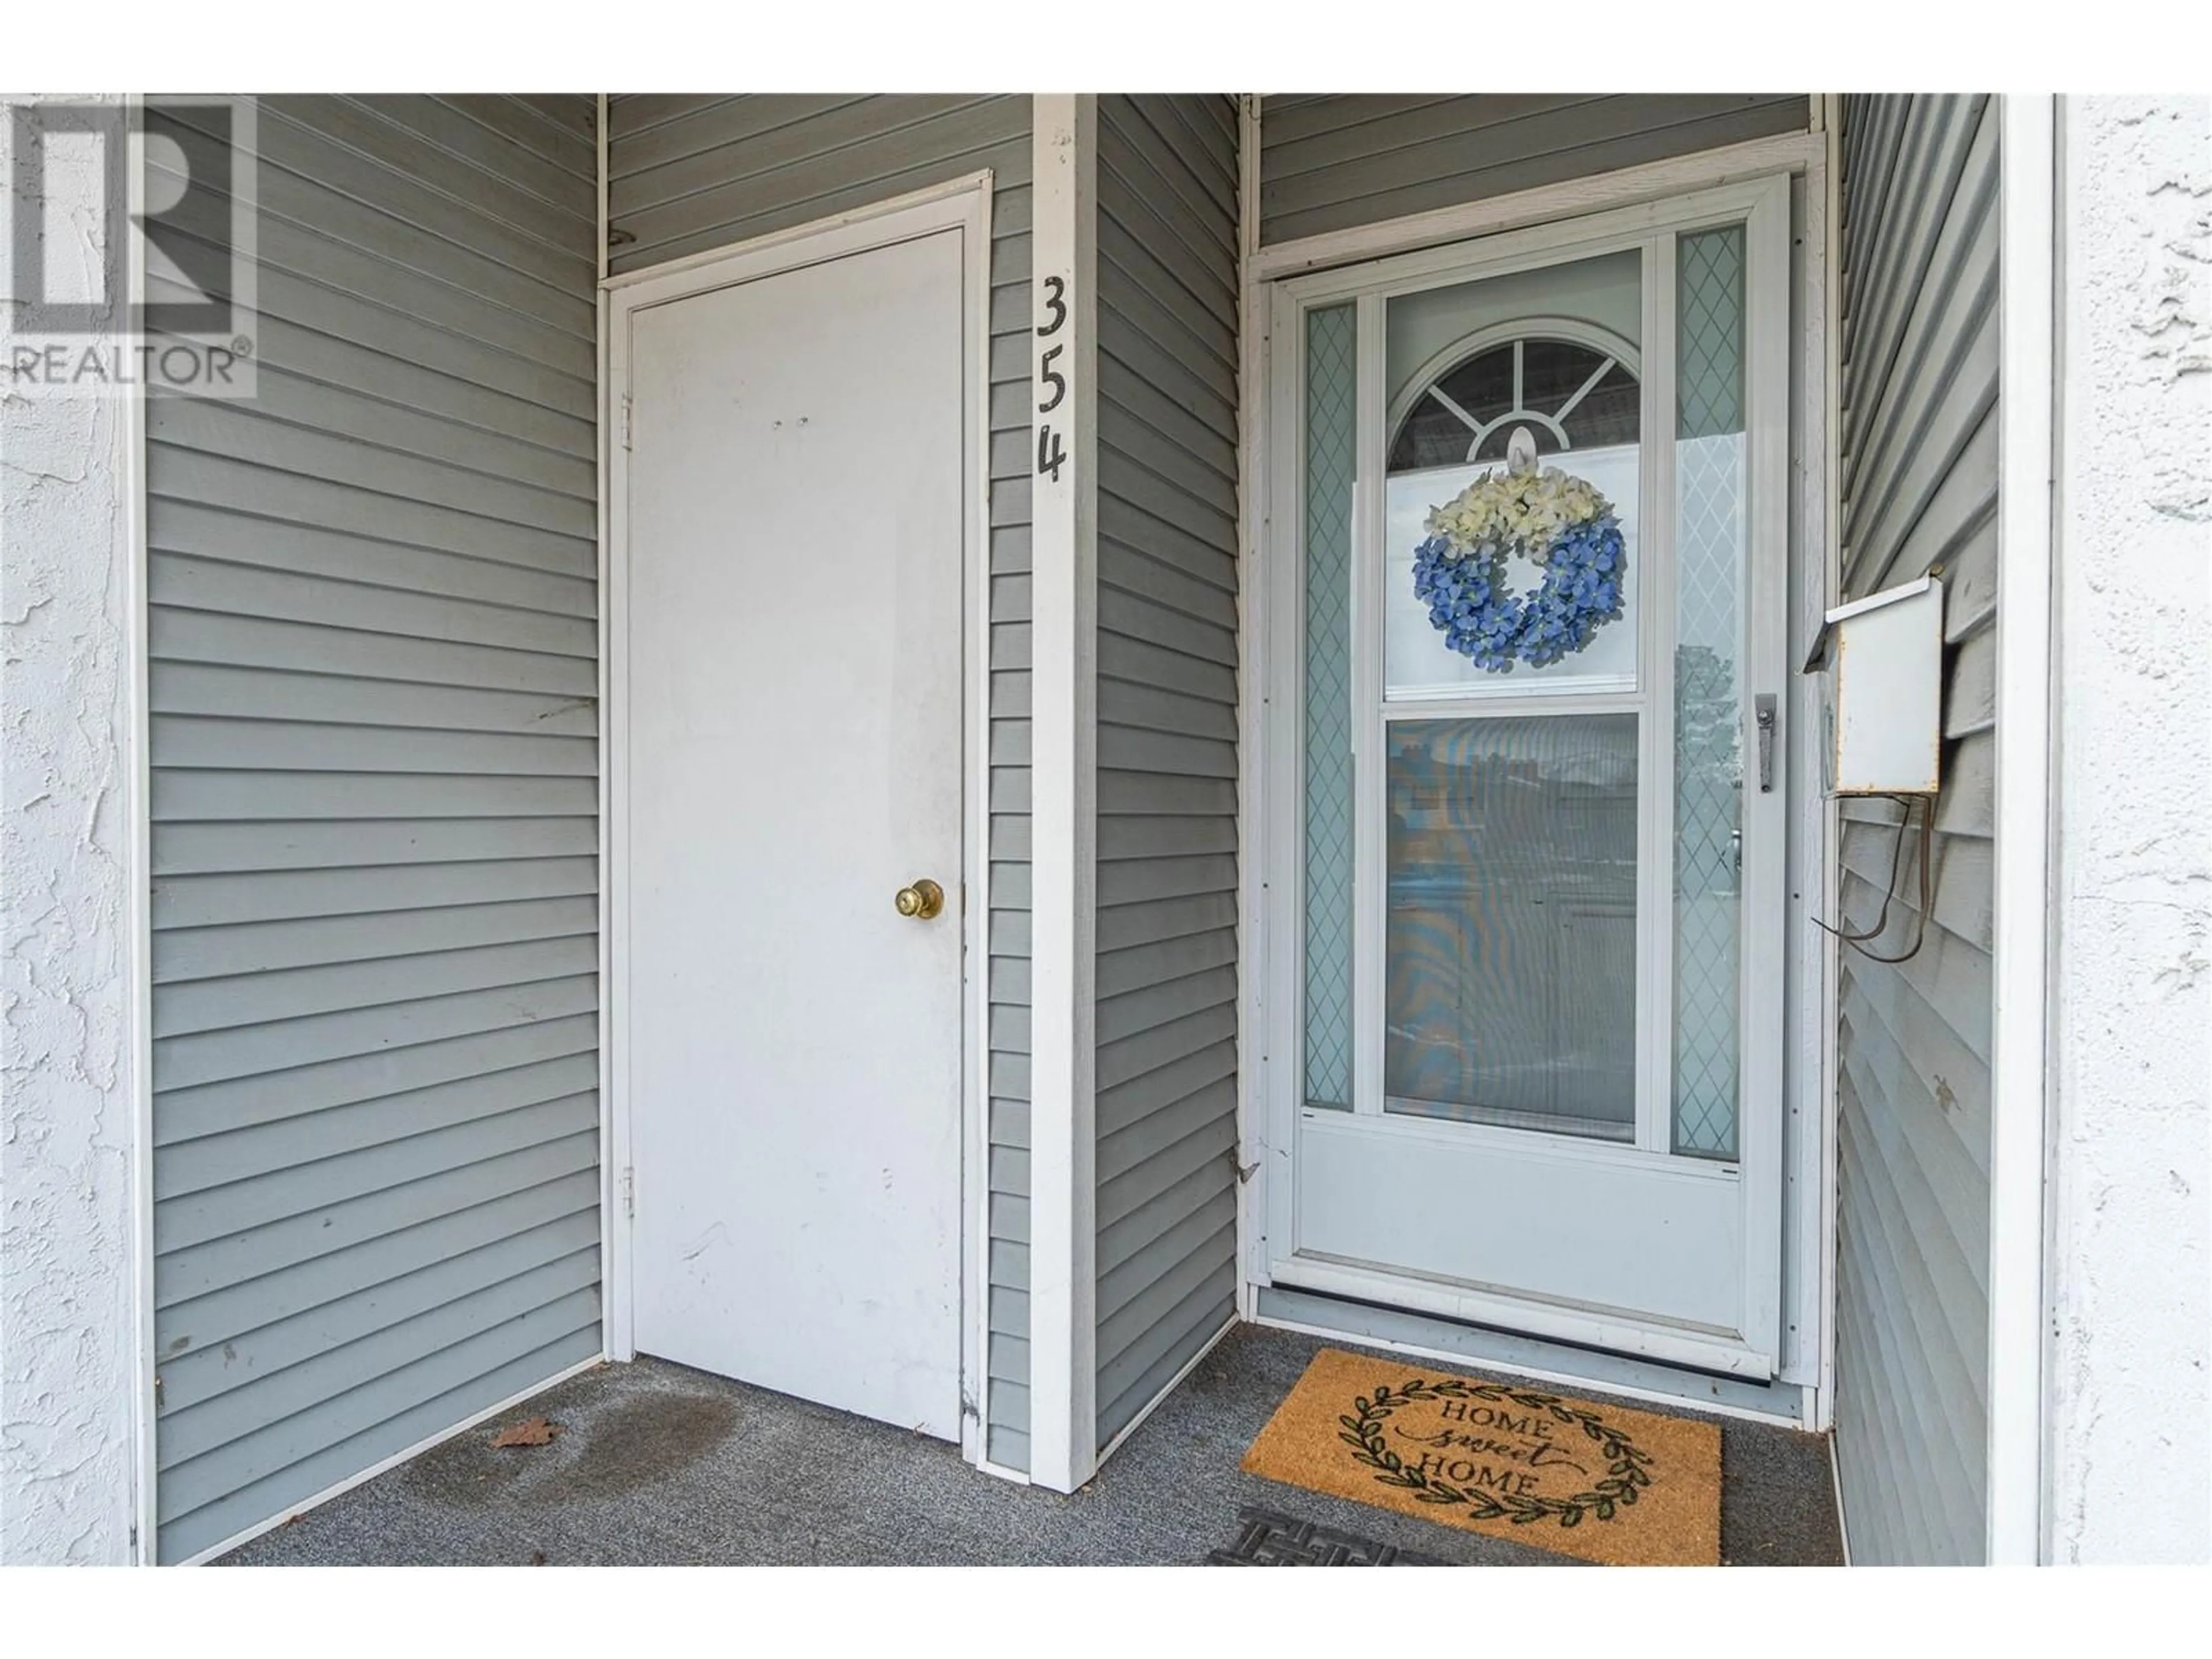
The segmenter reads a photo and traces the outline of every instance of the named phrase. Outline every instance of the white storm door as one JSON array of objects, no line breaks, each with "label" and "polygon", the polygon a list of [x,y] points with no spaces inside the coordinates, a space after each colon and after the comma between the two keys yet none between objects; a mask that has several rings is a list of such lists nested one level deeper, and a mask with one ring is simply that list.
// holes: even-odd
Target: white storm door
[{"label": "white storm door", "polygon": [[[1291,1152],[1288,1193],[1270,1195],[1269,1269],[1274,1280],[1744,1376],[1768,1376],[1778,1358],[1782,1128],[1783,740],[1788,475],[1788,207],[1778,180],[1286,283],[1274,310],[1278,410],[1297,448],[1274,515],[1300,535],[1285,635],[1297,642],[1275,701],[1301,721],[1295,751],[1275,748],[1298,793],[1275,808],[1299,848],[1296,1029],[1278,1040],[1296,1065],[1273,1133]],[[1481,628],[1509,615],[1473,597],[1440,610],[1414,591],[1425,519],[1526,447],[1613,504],[1626,544],[1620,608],[1561,655],[1534,647],[1484,661]],[[1517,555],[1503,566],[1504,588],[1527,600],[1547,572]]]},{"label": "white storm door", "polygon": [[[636,1349],[948,1439],[959,1437],[961,1383],[963,359],[963,235],[954,228],[638,310],[632,323],[627,658],[627,1083],[634,1182],[632,1285]],[[894,906],[898,890],[925,878],[942,886],[942,913],[910,918]]]}]

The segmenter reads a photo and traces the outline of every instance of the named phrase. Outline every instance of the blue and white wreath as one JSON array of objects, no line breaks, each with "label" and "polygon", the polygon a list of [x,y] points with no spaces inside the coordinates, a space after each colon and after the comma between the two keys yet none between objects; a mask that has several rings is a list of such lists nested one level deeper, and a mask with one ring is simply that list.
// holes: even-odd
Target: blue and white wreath
[{"label": "blue and white wreath", "polygon": [[[1449,502],[1429,512],[1413,565],[1414,592],[1449,647],[1490,672],[1508,672],[1518,660],[1542,667],[1583,648],[1601,624],[1621,615],[1626,557],[1624,539],[1613,507],[1591,483],[1553,467],[1537,467],[1531,446],[1513,465],[1488,472]],[[1506,583],[1505,561],[1518,553],[1543,568],[1542,582],[1526,597],[1511,592]]]}]

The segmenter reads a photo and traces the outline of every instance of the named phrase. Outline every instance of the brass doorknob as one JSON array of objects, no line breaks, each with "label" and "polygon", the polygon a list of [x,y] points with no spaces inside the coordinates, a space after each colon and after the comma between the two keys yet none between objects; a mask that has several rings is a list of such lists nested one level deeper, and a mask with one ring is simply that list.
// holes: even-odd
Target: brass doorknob
[{"label": "brass doorknob", "polygon": [[941,912],[944,903],[944,890],[936,882],[923,878],[899,890],[895,896],[895,907],[901,916],[925,921],[934,918]]}]

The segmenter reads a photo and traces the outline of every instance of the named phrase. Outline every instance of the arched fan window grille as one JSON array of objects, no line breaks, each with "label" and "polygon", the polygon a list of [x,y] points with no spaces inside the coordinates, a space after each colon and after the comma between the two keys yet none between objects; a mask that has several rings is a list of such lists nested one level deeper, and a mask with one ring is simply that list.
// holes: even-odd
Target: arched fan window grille
[{"label": "arched fan window grille", "polygon": [[1639,437],[1641,391],[1626,346],[1607,349],[1604,343],[1528,334],[1445,354],[1443,368],[1415,378],[1419,389],[1402,410],[1390,447],[1388,469],[1394,473],[1504,459],[1511,432],[1526,426],[1540,455],[1635,443]]}]

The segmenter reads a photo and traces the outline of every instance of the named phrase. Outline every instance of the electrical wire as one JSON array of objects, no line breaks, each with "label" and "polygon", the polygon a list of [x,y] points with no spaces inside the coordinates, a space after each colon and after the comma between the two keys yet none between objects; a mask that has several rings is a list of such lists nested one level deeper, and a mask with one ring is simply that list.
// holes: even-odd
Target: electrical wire
[{"label": "electrical wire", "polygon": [[[1925,942],[1929,916],[1932,908],[1933,881],[1932,869],[1934,797],[1892,796],[1903,808],[1893,848],[1892,869],[1880,910],[1871,927],[1859,931],[1834,926],[1814,916],[1814,924],[1872,963],[1899,964],[1917,956]],[[1922,805],[1920,845],[1918,854],[1918,923],[1911,948],[1898,954],[1886,956],[1867,949],[1864,942],[1879,937],[1887,930],[1902,869],[1905,836],[1912,821],[1915,803]]]}]

